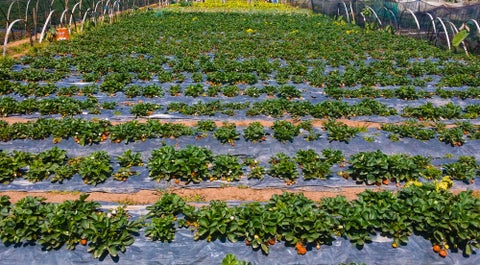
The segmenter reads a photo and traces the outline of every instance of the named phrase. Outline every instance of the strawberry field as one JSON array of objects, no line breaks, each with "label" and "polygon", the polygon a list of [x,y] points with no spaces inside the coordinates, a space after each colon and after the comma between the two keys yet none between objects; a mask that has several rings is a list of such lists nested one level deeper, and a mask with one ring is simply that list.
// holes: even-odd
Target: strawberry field
[{"label": "strawberry field", "polygon": [[[438,49],[428,43],[378,30],[364,29],[345,21],[278,4],[232,1],[226,3],[207,1],[203,3],[181,2],[166,8],[140,9],[125,13],[114,20],[89,24],[85,32],[73,35],[70,41],[60,41],[33,48],[24,56],[0,60],[0,238],[0,257],[7,264],[66,263],[212,264],[241,264],[241,260],[257,264],[477,264],[480,233],[479,167],[480,135],[480,58]],[[265,200],[256,198],[217,200],[181,197],[175,193],[182,190],[222,192],[227,186],[237,192],[282,190]],[[158,192],[156,203],[141,205],[135,201],[90,201],[88,193],[131,194],[146,190]],[[78,194],[77,199],[54,203],[38,197],[26,197],[14,200],[5,194],[14,191]],[[302,193],[338,191],[339,196],[313,200]],[[358,190],[355,200],[347,199],[341,192],[348,187]]]}]

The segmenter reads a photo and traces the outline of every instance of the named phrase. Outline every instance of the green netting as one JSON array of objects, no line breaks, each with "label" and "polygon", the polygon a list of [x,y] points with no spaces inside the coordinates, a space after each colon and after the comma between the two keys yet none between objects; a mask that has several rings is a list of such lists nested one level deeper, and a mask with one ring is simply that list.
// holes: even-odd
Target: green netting
[{"label": "green netting", "polygon": [[[48,23],[54,26],[63,23],[69,23],[72,16],[72,23],[80,22],[86,14],[90,17],[98,16],[104,14],[107,10],[115,5],[115,9],[121,11],[133,8],[147,6],[158,2],[155,0],[110,0],[108,1],[96,0],[8,0],[0,0],[0,40],[3,44],[6,29],[9,24],[18,19],[23,19],[27,23],[15,23],[12,29],[13,34],[9,35],[9,41],[35,34],[40,32],[45,23]],[[62,14],[67,8],[69,10],[64,14],[68,21],[60,21]],[[53,10],[51,21],[47,22],[47,18]]]},{"label": "green netting", "polygon": [[350,22],[358,24],[362,26],[375,24],[379,28],[385,28],[389,26],[397,33],[411,36],[432,41],[437,45],[452,47],[451,43],[454,36],[464,24],[468,25],[470,30],[469,36],[461,46],[470,52],[476,53],[480,52],[480,20],[480,3],[462,4],[457,4],[434,1],[410,1],[406,2],[388,1],[362,1],[322,0],[298,0],[300,1],[290,0],[291,5],[311,8],[314,12],[343,18]]}]

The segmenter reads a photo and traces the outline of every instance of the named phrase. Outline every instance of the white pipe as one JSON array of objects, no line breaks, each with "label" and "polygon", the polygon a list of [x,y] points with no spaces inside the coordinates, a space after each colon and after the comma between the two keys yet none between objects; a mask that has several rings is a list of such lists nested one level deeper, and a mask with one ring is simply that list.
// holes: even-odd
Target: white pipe
[{"label": "white pipe", "polygon": [[450,39],[448,33],[448,32],[445,25],[443,21],[440,17],[437,17],[437,20],[439,20],[444,29],[444,33],[446,37],[447,41],[447,45],[449,50],[451,50],[451,46]]},{"label": "white pipe", "polygon": [[432,15],[431,14],[427,12],[426,15],[428,15],[430,17],[433,27],[433,29],[436,36],[437,34],[436,23],[435,25],[434,20],[434,19]]},{"label": "white pipe", "polygon": [[382,26],[382,23],[377,14],[370,6],[366,5],[366,9],[367,8],[372,11],[380,26]]},{"label": "white pipe", "polygon": [[418,20],[416,16],[412,10],[407,8],[406,10],[412,15],[416,23],[418,30],[420,30],[420,25]]},{"label": "white pipe", "polygon": [[74,16],[75,9],[81,4],[81,1],[79,2],[73,6],[69,22],[69,26],[70,25],[72,24],[72,20]]},{"label": "white pipe", "polygon": [[62,12],[60,19],[60,23],[63,24],[65,24],[63,21],[65,17],[66,12],[70,10],[67,8]]},{"label": "white pipe", "polygon": [[7,46],[9,34],[14,24],[20,21],[24,21],[24,19],[18,19],[16,20],[15,20],[11,23],[10,24],[6,31],[5,39],[4,40],[3,53],[3,57],[5,57],[6,56]]},{"label": "white pipe", "polygon": [[397,19],[393,11],[387,8],[388,7],[382,7],[389,12],[390,12],[393,17],[394,22],[395,26],[395,29],[398,29],[398,24]]},{"label": "white pipe", "polygon": [[46,28],[49,24],[51,19],[52,14],[56,11],[55,10],[51,10],[49,15],[48,16],[42,29],[41,35],[40,36],[39,43],[41,43],[43,39],[45,32]]},{"label": "white pipe", "polygon": [[82,20],[81,27],[80,31],[83,31],[83,29],[85,22],[87,16],[89,11],[92,11],[90,10],[92,9],[88,8],[85,13]]}]

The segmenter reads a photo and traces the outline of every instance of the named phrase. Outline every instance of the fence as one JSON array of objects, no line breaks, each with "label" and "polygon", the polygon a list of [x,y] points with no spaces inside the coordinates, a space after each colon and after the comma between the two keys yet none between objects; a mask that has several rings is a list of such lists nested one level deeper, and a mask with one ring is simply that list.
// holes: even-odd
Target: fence
[{"label": "fence", "polygon": [[474,4],[460,4],[448,3],[437,1],[408,1],[402,2],[398,1],[367,1],[317,0],[290,0],[290,4],[297,6],[309,8],[315,12],[339,17],[341,16],[349,22],[356,23],[363,26],[368,25],[375,25],[381,28],[385,28],[389,27],[399,34],[404,34],[431,41],[436,45],[445,47],[449,49],[454,49],[453,40],[455,36],[463,29],[468,31],[468,37],[464,38],[459,47],[466,52],[480,54],[480,27],[479,23],[480,13],[480,3]]},{"label": "fence", "polygon": [[30,38],[31,44],[35,41],[42,42],[50,27],[54,27],[63,26],[69,29],[83,29],[83,23],[88,20],[93,22],[102,21],[106,19],[111,19],[120,12],[157,3],[155,0],[12,0],[0,0],[0,40],[4,45],[4,57],[5,55],[8,42],[19,39]]}]

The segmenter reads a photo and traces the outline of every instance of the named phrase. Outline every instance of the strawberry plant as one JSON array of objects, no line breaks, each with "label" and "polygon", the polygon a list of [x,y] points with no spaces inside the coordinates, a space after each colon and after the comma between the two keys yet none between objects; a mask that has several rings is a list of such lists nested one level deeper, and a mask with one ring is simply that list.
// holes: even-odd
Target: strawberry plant
[{"label": "strawberry plant", "polygon": [[258,98],[262,94],[262,90],[256,87],[252,86],[247,88],[243,91],[243,95],[245,95],[254,98]]},{"label": "strawberry plant", "polygon": [[233,181],[239,181],[243,174],[242,166],[239,162],[237,157],[231,155],[225,154],[227,155],[218,155],[213,158],[212,169],[212,175],[213,179],[220,179],[225,180],[230,182]]},{"label": "strawberry plant", "polygon": [[473,156],[459,156],[458,161],[449,163],[443,165],[444,171],[445,174],[453,179],[466,181],[467,182],[472,182],[477,175],[480,168],[476,160]]},{"label": "strawberry plant", "polygon": [[112,174],[113,170],[110,164],[110,156],[107,152],[103,151],[96,151],[92,153],[87,157],[84,157],[81,161],[78,169],[81,176],[83,180],[86,184],[93,185],[95,186],[106,181]]},{"label": "strawberry plant", "polygon": [[217,127],[215,122],[211,120],[201,120],[197,122],[197,130],[201,132],[206,132],[213,131],[218,128]]},{"label": "strawberry plant", "polygon": [[189,85],[185,88],[184,93],[185,96],[198,97],[204,93],[205,91],[204,86],[200,84],[197,84],[193,85]]},{"label": "strawberry plant", "polygon": [[383,153],[379,150],[373,152],[360,152],[355,154],[350,157],[350,167],[348,171],[350,177],[360,183],[364,182],[369,185],[377,183],[381,183],[382,181],[388,173],[388,156]]},{"label": "strawberry plant", "polygon": [[292,123],[284,120],[276,120],[271,128],[272,128],[273,132],[273,137],[285,144],[286,140],[287,141],[293,142],[293,140],[299,133],[299,128]]},{"label": "strawberry plant", "polygon": [[283,153],[278,153],[270,158],[269,162],[270,166],[267,173],[271,176],[277,178],[284,180],[287,184],[293,184],[298,177],[298,173],[296,164],[290,157]]},{"label": "strawberry plant", "polygon": [[157,104],[153,103],[140,103],[133,105],[130,109],[130,113],[136,116],[137,117],[143,116],[147,116],[152,115],[154,111],[161,108],[161,106]]},{"label": "strawberry plant", "polygon": [[122,207],[117,207],[106,214],[104,213],[92,213],[90,217],[92,221],[88,223],[84,227],[84,236],[90,240],[88,247],[88,252],[92,252],[94,258],[99,258],[101,259],[107,255],[113,257],[117,257],[119,252],[125,252],[127,247],[134,243],[134,235],[138,235],[138,232],[141,225],[139,221],[130,221],[128,212]]},{"label": "strawberry plant", "polygon": [[315,179],[326,179],[331,172],[331,166],[333,165],[327,162],[323,159],[312,149],[302,150],[297,151],[295,158],[294,158],[298,165],[301,170],[304,180]]},{"label": "strawberry plant", "polygon": [[401,137],[410,137],[415,139],[424,140],[429,140],[435,138],[435,131],[431,128],[429,128],[422,124],[413,120],[409,120],[402,124],[382,124],[380,129],[390,132],[394,133],[394,135],[398,135]]},{"label": "strawberry plant", "polygon": [[21,168],[23,167],[20,161],[12,157],[3,151],[0,151],[0,183],[5,184],[7,184],[11,182],[16,178],[21,176]]},{"label": "strawberry plant", "polygon": [[203,206],[200,210],[195,213],[195,218],[198,225],[197,229],[194,233],[194,240],[207,240],[208,242],[216,240],[225,240],[227,239],[232,242],[236,242],[235,233],[239,226],[235,226],[236,220],[233,209],[227,206],[225,202],[221,201],[211,201],[208,206]]},{"label": "strawberry plant", "polygon": [[234,85],[228,85],[224,87],[223,86],[222,91],[223,95],[227,97],[235,97],[239,95],[239,90],[238,86]]},{"label": "strawberry plant", "polygon": [[280,98],[286,99],[288,100],[296,98],[301,98],[301,91],[296,88],[295,86],[289,85],[283,85],[285,86],[280,86],[278,89],[277,96]]},{"label": "strawberry plant", "polygon": [[164,95],[164,93],[162,87],[158,85],[152,84],[153,85],[148,85],[144,87],[143,88],[142,95],[148,98],[159,97],[163,97]]},{"label": "strawberry plant", "polygon": [[126,167],[128,168],[134,166],[143,166],[143,162],[141,157],[141,153],[134,153],[130,150],[128,150],[124,152],[119,156],[117,157],[117,161],[118,161],[121,167]]},{"label": "strawberry plant", "polygon": [[442,128],[438,130],[438,139],[443,142],[446,143],[450,144],[452,146],[461,146],[463,145],[465,141],[464,136],[464,131],[462,128],[458,127],[453,127],[455,128]]},{"label": "strawberry plant", "polygon": [[422,164],[418,156],[413,157],[403,154],[394,154],[387,157],[388,163],[388,173],[382,181],[384,184],[388,184],[389,179],[395,180],[395,182],[408,181],[413,181],[418,179],[418,176],[426,174],[427,175],[431,174],[424,171],[430,166],[430,159],[425,158]]},{"label": "strawberry plant", "polygon": [[210,150],[203,148],[189,145],[184,149],[177,151],[171,146],[165,146],[152,151],[152,157],[150,158],[147,166],[150,170],[149,176],[153,179],[159,181],[163,179],[168,180],[175,178],[183,181],[198,183],[207,178],[208,176],[209,168],[213,155]]},{"label": "strawberry plant", "polygon": [[341,122],[337,122],[337,121],[331,119],[323,124],[324,129],[326,130],[328,135],[328,139],[330,142],[335,141],[339,141],[343,142],[348,143],[350,139],[356,136],[360,131],[364,130],[366,129],[362,129],[354,127],[350,127],[347,125]]},{"label": "strawberry plant", "polygon": [[252,263],[245,261],[237,259],[237,258],[235,255],[231,254],[227,254],[222,261],[221,265],[252,265]]},{"label": "strawberry plant", "polygon": [[151,222],[145,224],[145,235],[154,241],[159,240],[163,242],[169,242],[174,240],[176,228],[175,223],[178,214],[185,212],[191,211],[192,206],[188,206],[182,198],[175,194],[171,193],[166,193],[154,204],[147,207],[148,212],[145,217],[152,220]]},{"label": "strawberry plant", "polygon": [[265,130],[263,126],[260,122],[252,122],[245,128],[243,132],[245,140],[253,142],[253,143],[265,141],[266,139],[266,134]]},{"label": "strawberry plant", "polygon": [[236,140],[240,139],[240,135],[237,131],[236,129],[236,125],[233,123],[224,122],[222,126],[217,129],[213,134],[213,136],[219,140],[222,144],[228,143],[233,146],[235,145],[235,140]]}]

